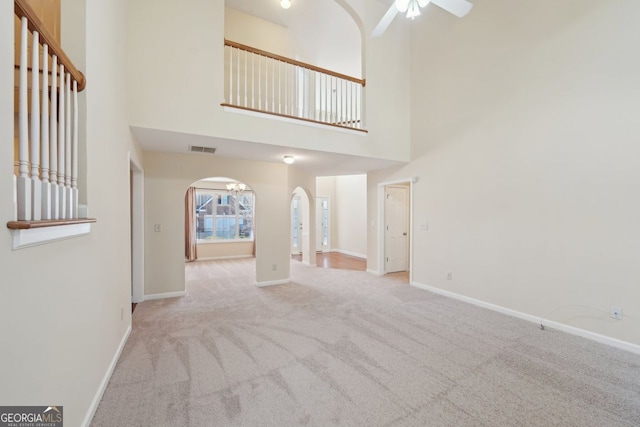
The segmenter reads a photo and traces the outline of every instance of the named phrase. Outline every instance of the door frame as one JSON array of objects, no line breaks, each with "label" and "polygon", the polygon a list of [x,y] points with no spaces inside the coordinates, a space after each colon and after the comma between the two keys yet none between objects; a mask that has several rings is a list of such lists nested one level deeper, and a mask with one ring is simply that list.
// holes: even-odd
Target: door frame
[{"label": "door frame", "polygon": [[131,281],[132,293],[131,298],[133,303],[138,303],[144,301],[144,172],[142,168],[132,157],[129,152],[129,168],[131,180],[130,184],[131,216],[130,230],[131,242]]},{"label": "door frame", "polygon": [[385,187],[390,185],[403,184],[408,184],[409,192],[409,205],[408,209],[409,221],[409,229],[408,233],[409,241],[409,256],[408,260],[409,276],[409,282],[412,283],[413,279],[413,214],[414,192],[414,185],[417,181],[416,177],[408,178],[378,183],[378,242],[377,255],[378,263],[377,274],[382,275],[386,275],[385,250]]}]

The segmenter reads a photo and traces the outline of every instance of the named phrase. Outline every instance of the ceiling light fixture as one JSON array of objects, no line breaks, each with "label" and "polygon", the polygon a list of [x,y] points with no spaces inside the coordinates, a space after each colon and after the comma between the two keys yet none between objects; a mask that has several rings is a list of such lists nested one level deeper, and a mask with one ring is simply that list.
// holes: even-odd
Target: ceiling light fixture
[{"label": "ceiling light fixture", "polygon": [[234,183],[230,183],[226,184],[227,191],[235,196],[237,196],[243,193],[246,188],[246,184],[242,183],[236,183],[238,182]]},{"label": "ceiling light fixture", "polygon": [[424,8],[431,0],[395,0],[395,7],[402,13],[407,12],[407,18],[415,19],[415,17],[420,15],[420,8]]},{"label": "ceiling light fixture", "polygon": [[289,0],[281,0],[280,4],[283,9],[289,9],[291,5],[291,1]]},{"label": "ceiling light fixture", "polygon": [[292,164],[296,161],[295,160],[294,156],[289,155],[285,155],[287,156],[284,156],[283,161],[287,164]]}]

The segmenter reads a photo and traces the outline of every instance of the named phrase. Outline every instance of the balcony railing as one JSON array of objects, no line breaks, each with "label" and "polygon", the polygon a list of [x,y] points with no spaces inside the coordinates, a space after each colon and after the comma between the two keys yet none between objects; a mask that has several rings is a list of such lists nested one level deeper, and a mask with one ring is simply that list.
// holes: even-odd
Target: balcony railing
[{"label": "balcony railing", "polygon": [[338,73],[231,41],[225,40],[225,101],[222,105],[247,110],[356,130],[364,131],[362,103],[365,80]]}]

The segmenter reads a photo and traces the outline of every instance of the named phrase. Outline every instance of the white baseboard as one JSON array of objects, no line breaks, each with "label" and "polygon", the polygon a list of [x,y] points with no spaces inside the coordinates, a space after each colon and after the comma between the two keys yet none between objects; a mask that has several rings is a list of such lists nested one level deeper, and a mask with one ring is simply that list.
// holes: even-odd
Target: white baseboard
[{"label": "white baseboard", "polygon": [[381,272],[376,270],[371,269],[367,269],[366,272],[377,276],[382,276],[385,274]]},{"label": "white baseboard", "polygon": [[[536,316],[511,309],[455,293],[438,288],[412,281],[411,286],[445,296],[468,303],[517,318],[541,325],[541,318]],[[640,354],[640,345],[635,344],[568,325],[558,322],[548,320],[544,320],[543,325],[547,327],[578,336],[628,351],[636,354]]]},{"label": "white baseboard", "polygon": [[152,300],[170,298],[182,297],[186,295],[186,291],[181,291],[177,292],[171,292],[167,293],[151,294],[145,295],[144,298],[145,301],[150,300]]},{"label": "white baseboard", "polygon": [[350,256],[356,257],[359,258],[366,260],[367,259],[367,255],[365,254],[361,254],[353,252],[340,249],[331,249],[330,253],[331,252],[335,252]]},{"label": "white baseboard", "polygon": [[286,284],[290,282],[290,278],[286,278],[288,279],[270,281],[258,282],[254,284],[258,287],[263,287],[277,285]]},{"label": "white baseboard", "polygon": [[81,425],[84,427],[89,427],[93,418],[115,368],[121,354],[131,332],[132,328],[131,323],[125,333],[114,356],[92,401],[90,405],[84,420]]},{"label": "white baseboard", "polygon": [[237,259],[248,258],[252,258],[255,256],[251,255],[233,255],[229,256],[211,257],[198,258],[194,261],[196,262],[201,261],[224,260]]}]

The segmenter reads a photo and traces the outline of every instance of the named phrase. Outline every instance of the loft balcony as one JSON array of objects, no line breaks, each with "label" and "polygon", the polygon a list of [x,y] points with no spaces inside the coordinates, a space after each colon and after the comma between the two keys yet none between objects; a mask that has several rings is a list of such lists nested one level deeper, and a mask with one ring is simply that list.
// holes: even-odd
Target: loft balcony
[{"label": "loft balcony", "polygon": [[225,61],[225,101],[222,106],[325,125],[365,132],[364,125],[362,103],[366,80],[339,73],[225,39],[224,47]]}]

